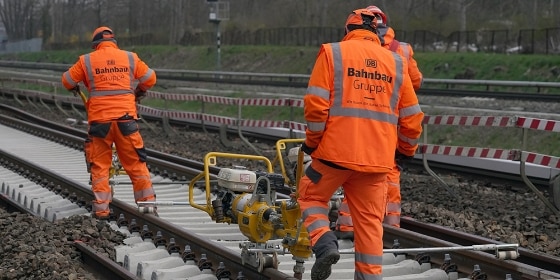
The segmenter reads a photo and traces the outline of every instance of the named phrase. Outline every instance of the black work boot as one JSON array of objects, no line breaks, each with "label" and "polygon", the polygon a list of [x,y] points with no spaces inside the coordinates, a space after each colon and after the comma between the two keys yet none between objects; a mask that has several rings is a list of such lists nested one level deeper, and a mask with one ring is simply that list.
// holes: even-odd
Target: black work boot
[{"label": "black work boot", "polygon": [[326,279],[330,276],[331,272],[331,266],[337,263],[340,258],[340,255],[338,251],[338,244],[336,235],[331,231],[329,231],[319,238],[319,239],[312,249],[315,255],[315,262],[312,268],[311,273],[311,280],[322,280]]}]

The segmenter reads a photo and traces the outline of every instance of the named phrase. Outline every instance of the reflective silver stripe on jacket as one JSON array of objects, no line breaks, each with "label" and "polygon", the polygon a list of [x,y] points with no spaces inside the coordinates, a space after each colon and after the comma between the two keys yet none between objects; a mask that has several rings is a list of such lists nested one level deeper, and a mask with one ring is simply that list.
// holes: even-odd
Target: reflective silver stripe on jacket
[{"label": "reflective silver stripe on jacket", "polygon": [[89,92],[89,96],[104,96],[111,95],[124,94],[128,94],[133,93],[129,90],[105,90],[101,91],[91,91]]},{"label": "reflective silver stripe on jacket", "polygon": [[403,56],[407,61],[408,62],[410,58],[410,55],[408,45],[410,44],[403,42],[399,42],[399,44],[403,51]]},{"label": "reflective silver stripe on jacket", "polygon": [[[140,83],[142,83],[151,77],[154,73],[155,72],[151,69],[149,69],[146,74],[141,77],[138,79]],[[132,81],[133,77],[133,75],[131,78]]]},{"label": "reflective silver stripe on jacket", "polygon": [[89,83],[89,97],[98,96],[102,96],[122,94],[134,94],[133,90],[134,84],[134,76],[135,66],[134,57],[131,52],[126,52],[128,57],[129,63],[129,72],[130,88],[125,90],[126,89],[114,90],[100,90],[102,91],[96,89],[96,85],[94,80],[93,69],[91,62],[90,54],[84,55],[84,62]]},{"label": "reflective silver stripe on jacket", "polygon": [[74,87],[78,85],[79,84],[75,82],[71,77],[69,71],[66,71],[63,76],[66,81],[71,85]]},{"label": "reflective silver stripe on jacket", "polygon": [[419,139],[409,138],[400,133],[400,130],[398,133],[398,139],[402,141],[411,145],[412,146],[416,146],[414,145],[418,144]]},{"label": "reflective silver stripe on jacket", "polygon": [[325,130],[326,124],[325,122],[307,122],[307,129],[311,130],[309,131],[317,132]]},{"label": "reflective silver stripe on jacket", "polygon": [[402,118],[410,116],[415,115],[422,112],[419,104],[417,104],[415,105],[403,108],[402,107],[399,111],[399,118]]},{"label": "reflective silver stripe on jacket", "polygon": [[[334,71],[334,101],[333,105],[330,109],[330,116],[343,116],[363,118],[385,122],[396,125],[398,124],[398,116],[381,112],[355,108],[345,108],[342,106],[343,88],[344,74],[342,52],[341,54],[340,43],[331,43],[332,51]],[[392,92],[390,98],[390,111],[394,112],[399,100],[399,91],[403,81],[403,63],[400,55],[393,53],[392,54],[396,64],[396,72]]]},{"label": "reflective silver stripe on jacket", "polygon": [[[314,86],[311,86],[307,88],[307,93],[310,94],[317,96],[323,99],[328,102],[330,98],[330,94],[329,90],[322,88]],[[325,130],[326,122],[307,122],[307,127],[310,131],[317,132]]]}]

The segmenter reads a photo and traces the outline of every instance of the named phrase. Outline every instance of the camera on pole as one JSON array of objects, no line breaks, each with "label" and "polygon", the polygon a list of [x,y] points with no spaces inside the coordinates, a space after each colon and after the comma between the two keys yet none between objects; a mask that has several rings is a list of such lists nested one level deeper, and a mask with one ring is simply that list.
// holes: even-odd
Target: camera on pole
[{"label": "camera on pole", "polygon": [[209,21],[216,24],[216,35],[217,57],[217,67],[216,71],[220,71],[221,65],[220,59],[221,55],[220,47],[221,43],[220,24],[221,21],[229,19],[229,1],[217,0],[207,0],[209,7]]}]

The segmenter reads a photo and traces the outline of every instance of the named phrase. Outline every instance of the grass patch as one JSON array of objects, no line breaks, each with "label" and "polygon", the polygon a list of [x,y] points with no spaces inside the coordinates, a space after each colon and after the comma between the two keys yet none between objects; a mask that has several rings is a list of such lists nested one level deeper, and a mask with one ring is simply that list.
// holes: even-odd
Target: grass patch
[{"label": "grass patch", "polygon": [[[273,106],[243,106],[240,115],[238,105],[230,105],[211,103],[204,103],[201,101],[173,101],[147,98],[141,102],[144,105],[164,110],[174,110],[179,111],[201,113],[223,116],[233,118],[241,117],[241,119],[260,120],[267,120],[282,121],[289,120],[297,122],[304,123],[305,121],[303,117],[303,108],[297,108]],[[253,97],[243,93],[234,93],[232,94],[224,95],[224,97],[237,98],[243,99],[241,98]]]},{"label": "grass patch", "polygon": [[[485,53],[455,53],[415,52],[415,57],[425,78],[442,79],[452,79],[468,71],[472,71],[471,79],[484,80],[541,81],[552,82],[560,82],[560,56],[554,55],[499,54]],[[278,73],[309,74],[313,66],[319,47],[289,46],[274,46],[222,45],[220,56],[220,71],[248,72]],[[216,70],[218,54],[215,46],[154,45],[156,46],[127,46],[122,49],[136,52],[149,66],[155,68],[183,69],[192,70]],[[91,49],[47,51],[28,53],[17,53],[0,55],[0,60],[13,60],[39,62],[63,63],[67,64],[74,63],[81,54],[89,53]]]},{"label": "grass patch", "polygon": [[[442,79],[453,79],[462,75],[475,80],[494,80],[560,82],[560,55],[516,55],[476,53],[438,53],[416,52],[415,57],[425,78]],[[232,46],[222,45],[220,57],[220,71],[309,74],[312,69],[319,47],[281,46]],[[516,128],[431,126],[428,129],[429,143],[445,145],[500,148],[505,149],[522,149],[522,130]],[[216,46],[169,46],[130,46],[122,49],[136,52],[151,68],[199,70],[218,70]],[[0,55],[0,60],[12,60],[71,64],[75,62],[79,55],[90,52],[90,48],[81,50],[51,51]],[[287,107],[253,106],[243,108],[241,118],[256,120],[276,120],[280,121],[293,119],[297,122],[304,123],[302,108],[294,108],[292,113]],[[556,156],[560,156],[560,146],[555,144],[560,142],[560,134],[540,131],[530,131],[528,135],[529,151]],[[151,107],[168,110],[176,110],[192,112],[202,112],[202,105],[201,101],[184,102],[144,99],[143,104]],[[204,104],[204,113],[238,118],[238,109],[235,105]],[[245,92],[235,92],[225,97],[240,98],[250,97]],[[27,89],[51,91],[48,87],[25,85]],[[166,89],[155,86],[154,91],[166,92]],[[439,114],[432,108],[432,115]],[[503,88],[502,90],[520,90]]]}]

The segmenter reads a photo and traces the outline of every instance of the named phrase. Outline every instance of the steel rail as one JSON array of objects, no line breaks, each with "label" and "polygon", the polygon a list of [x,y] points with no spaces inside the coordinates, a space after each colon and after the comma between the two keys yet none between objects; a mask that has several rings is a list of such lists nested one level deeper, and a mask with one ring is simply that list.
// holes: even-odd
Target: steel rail
[{"label": "steel rail", "polygon": [[[474,244],[503,244],[503,243],[479,236],[462,232],[441,226],[423,223],[409,217],[401,217],[401,229],[408,230],[420,234],[438,239],[445,240],[451,243],[463,246],[468,246]],[[520,256],[515,260],[526,265],[535,266],[554,273],[558,276],[555,277],[560,277],[560,258],[536,253],[521,247],[518,249]],[[387,227],[386,230],[391,233],[392,228]],[[531,275],[531,277],[535,277],[535,275]]]},{"label": "steel rail", "polygon": [[[558,101],[560,96],[554,93],[560,93],[560,83],[554,82],[516,81],[492,80],[452,79],[446,79],[424,78],[422,87],[417,94],[430,95],[439,95],[447,93],[457,96],[493,96],[487,93],[492,91],[495,98],[520,99],[527,100],[528,96],[545,101]],[[292,74],[245,72],[210,71],[155,68],[159,79],[219,83],[273,86],[300,88],[306,88],[310,74]],[[66,71],[71,65],[69,64],[0,60],[0,67],[6,67],[24,69],[49,70],[60,72]],[[519,91],[503,91],[502,88],[515,88]],[[555,91],[552,93],[546,93],[542,91]],[[527,89],[533,89],[528,94]],[[468,87],[462,89],[457,87]]]},{"label": "steel rail", "polygon": [[[496,255],[485,252],[471,251],[466,250],[464,251],[456,251],[449,253],[453,262],[458,265],[459,271],[470,271],[476,264],[485,268],[485,272],[490,279],[503,279],[503,275],[510,274],[516,279],[526,279],[530,280],[543,279],[558,279],[560,274],[553,271],[548,271],[540,266],[536,267],[517,260],[499,260]],[[403,248],[414,247],[452,247],[462,245],[458,244],[467,242],[469,235],[438,226],[429,225],[430,230],[426,229],[422,232],[430,234],[428,235],[417,232],[409,225],[409,221],[406,222],[401,219],[401,228],[397,228],[388,226],[384,226],[384,240],[397,239]],[[444,254],[429,254],[431,262],[441,265],[444,263]],[[554,262],[558,263],[559,259],[550,257],[548,263]],[[504,244],[493,241],[485,243],[475,243],[478,244]],[[391,246],[391,243],[386,241],[385,246]],[[459,243],[450,242],[449,239],[460,242]]]},{"label": "steel rail", "polygon": [[81,258],[84,264],[88,267],[93,271],[101,275],[107,279],[137,280],[137,277],[115,262],[108,258],[103,255],[97,253],[93,248],[89,247],[86,243],[79,241],[75,241],[74,245],[81,253]]},{"label": "steel rail", "polygon": [[[557,258],[556,260],[548,261],[548,265],[542,258],[547,259],[543,256],[535,256],[539,254],[534,254],[534,255],[527,251],[528,252],[523,252],[524,256],[529,260],[522,259],[527,263],[531,264],[540,265],[537,267],[545,267],[550,270],[554,272],[554,262],[558,262]],[[416,226],[415,231],[427,233],[432,232],[431,234],[433,235],[434,229],[431,230],[432,226],[427,224],[419,223],[415,223],[415,222],[405,218],[403,218],[402,226],[404,230]],[[114,204],[117,208],[128,216],[133,215],[137,215],[137,209],[127,204],[122,204],[117,201]],[[172,225],[167,225],[163,226],[161,224],[157,225],[157,226],[163,228],[167,234],[172,234],[179,229]],[[461,239],[455,240],[457,244],[470,244],[474,243],[481,244],[486,244],[489,242],[486,240],[476,240],[470,243],[466,241],[460,241]],[[20,124],[16,125],[25,130],[29,131],[29,128],[38,129],[43,129],[42,125],[40,126],[31,124],[28,128],[24,128],[24,126]],[[149,216],[145,217],[145,219],[150,225],[156,226],[155,222],[157,222],[156,218]],[[21,121],[12,118],[6,117],[2,117],[3,120],[11,121],[20,123]],[[86,193],[80,193],[80,196],[88,197],[92,196],[88,189]],[[387,229],[387,237],[391,240],[392,236],[390,234],[392,229]],[[188,235],[179,239],[185,242],[189,242]],[[53,128],[43,133],[53,133],[57,130]],[[442,232],[445,230],[442,228],[434,227],[436,228],[435,232]],[[410,242],[409,246],[418,246],[413,244],[415,239],[413,237]],[[179,165],[175,166],[179,169],[182,167],[180,164],[172,164],[169,166]],[[73,136],[69,139],[77,139],[81,140],[83,138]],[[66,182],[63,180],[61,181],[56,181],[55,184],[61,184]],[[397,238],[402,244],[406,244],[402,238]],[[523,277],[534,277],[532,273],[524,273],[529,275]],[[473,269],[467,265],[464,269]],[[59,124],[53,123],[52,126],[60,126]],[[524,267],[523,270],[532,270],[529,268]],[[55,139],[58,137],[48,137],[51,139]],[[53,178],[53,180],[62,180],[60,179]],[[540,279],[538,278],[526,278],[529,279]],[[183,171],[185,173],[189,173],[189,171]],[[47,177],[50,179],[52,176]],[[139,217],[138,219],[144,219]],[[203,250],[200,247],[199,250]],[[421,225],[422,227],[418,226]]]},{"label": "steel rail", "polygon": [[[214,269],[219,266],[219,262],[223,262],[226,267],[232,272],[236,274],[241,271],[248,279],[296,279],[275,269],[266,269],[260,274],[256,268],[245,265],[242,260],[241,255],[233,251],[223,247],[208,239],[157,217],[140,213],[137,208],[130,205],[124,202],[114,199],[110,205],[116,218],[122,214],[129,220],[134,219],[140,223],[147,226],[153,231],[160,231],[162,235],[169,238],[173,236],[178,246],[183,247],[188,244],[196,255],[206,254]],[[23,159],[0,150],[0,156],[5,162],[9,162],[15,168],[27,174],[35,174],[35,176],[43,178],[42,182],[48,181],[51,185],[53,184],[58,186],[69,193],[76,193],[77,197],[82,197],[86,201],[90,201],[94,199],[93,194],[89,188],[61,175]],[[95,261],[101,261],[98,257]],[[121,279],[119,277],[111,279]],[[116,274],[121,273],[117,270]]]},{"label": "steel rail", "polygon": [[[161,232],[163,236],[173,237],[180,246],[189,245],[197,255],[206,254],[213,263],[213,267],[217,267],[217,262],[223,262],[230,271],[241,271],[251,279],[296,279],[272,268],[267,268],[261,273],[253,271],[243,264],[238,254],[230,250],[221,252],[225,249],[205,238],[151,215],[142,215],[135,207],[115,199],[111,205],[115,215],[123,214],[127,218],[136,220],[143,225],[148,225],[151,230],[155,229]],[[465,244],[469,235],[434,225],[420,223],[404,218],[403,229],[398,229],[391,227],[385,227],[385,248],[393,245],[387,240],[398,240],[402,247],[451,247],[457,244]],[[487,253],[464,251],[466,252],[452,252],[453,260],[458,261],[459,271],[464,273],[472,270],[472,267],[476,264],[486,267],[485,272],[492,276],[500,277],[507,273],[512,274],[520,279],[548,279],[543,277],[560,277],[560,274],[543,269],[542,260],[534,261],[541,266],[536,267],[518,262],[504,262]],[[69,188],[68,194],[74,192],[88,200],[94,199],[88,189],[86,194],[82,192],[87,188],[74,182],[24,160],[1,151],[0,157],[12,163],[13,168],[24,174],[35,174],[34,176],[42,178],[42,183],[46,180],[51,184],[61,185],[63,189]],[[418,231],[410,232],[406,228],[409,223],[423,229]],[[438,264],[443,263],[443,257],[432,256],[431,262]],[[113,264],[104,264],[103,260],[96,257],[88,256],[103,265],[115,266]],[[479,244],[487,244],[496,242],[481,239]],[[118,275],[123,272],[119,269],[109,268]],[[440,239],[445,236],[445,241]],[[548,262],[559,261],[556,259]]]},{"label": "steel rail", "polygon": [[[200,162],[175,156],[156,151],[151,149],[147,149],[148,155],[148,163],[155,173],[159,174],[158,168],[167,170],[168,174],[160,174],[164,176],[180,177],[185,175],[179,173],[180,167],[190,167],[198,171],[204,165]],[[2,104],[0,104],[0,110],[4,110],[18,115],[19,119],[26,120],[33,123],[38,124],[37,129],[43,127],[52,129],[51,135],[55,135],[59,131],[78,137],[72,141],[75,148],[81,149],[82,141],[87,135],[86,131],[67,126],[63,126],[58,123],[43,119],[16,108]],[[430,166],[439,170],[450,170],[461,173],[463,175],[477,175],[487,177],[491,177],[495,179],[521,186],[525,186],[520,177],[508,173],[479,168],[468,167],[446,163],[440,163],[436,161],[430,161]],[[547,179],[537,178],[529,176],[529,178],[539,189],[550,190],[550,181]],[[265,140],[274,143],[280,139],[276,136],[271,136],[264,133],[246,133],[247,136]],[[188,125],[194,128],[199,128],[196,124],[174,121],[172,125],[183,126]],[[413,159],[410,164],[418,168],[422,164],[420,159]],[[218,132],[220,128],[206,125],[207,131],[211,131]],[[219,170],[211,166],[210,170],[213,175],[217,175]],[[227,132],[235,135],[239,132],[235,129],[231,129]],[[154,121],[162,121],[159,119],[150,117],[149,120]],[[168,162],[176,162],[172,165]],[[158,161],[159,158],[164,161]]]}]

